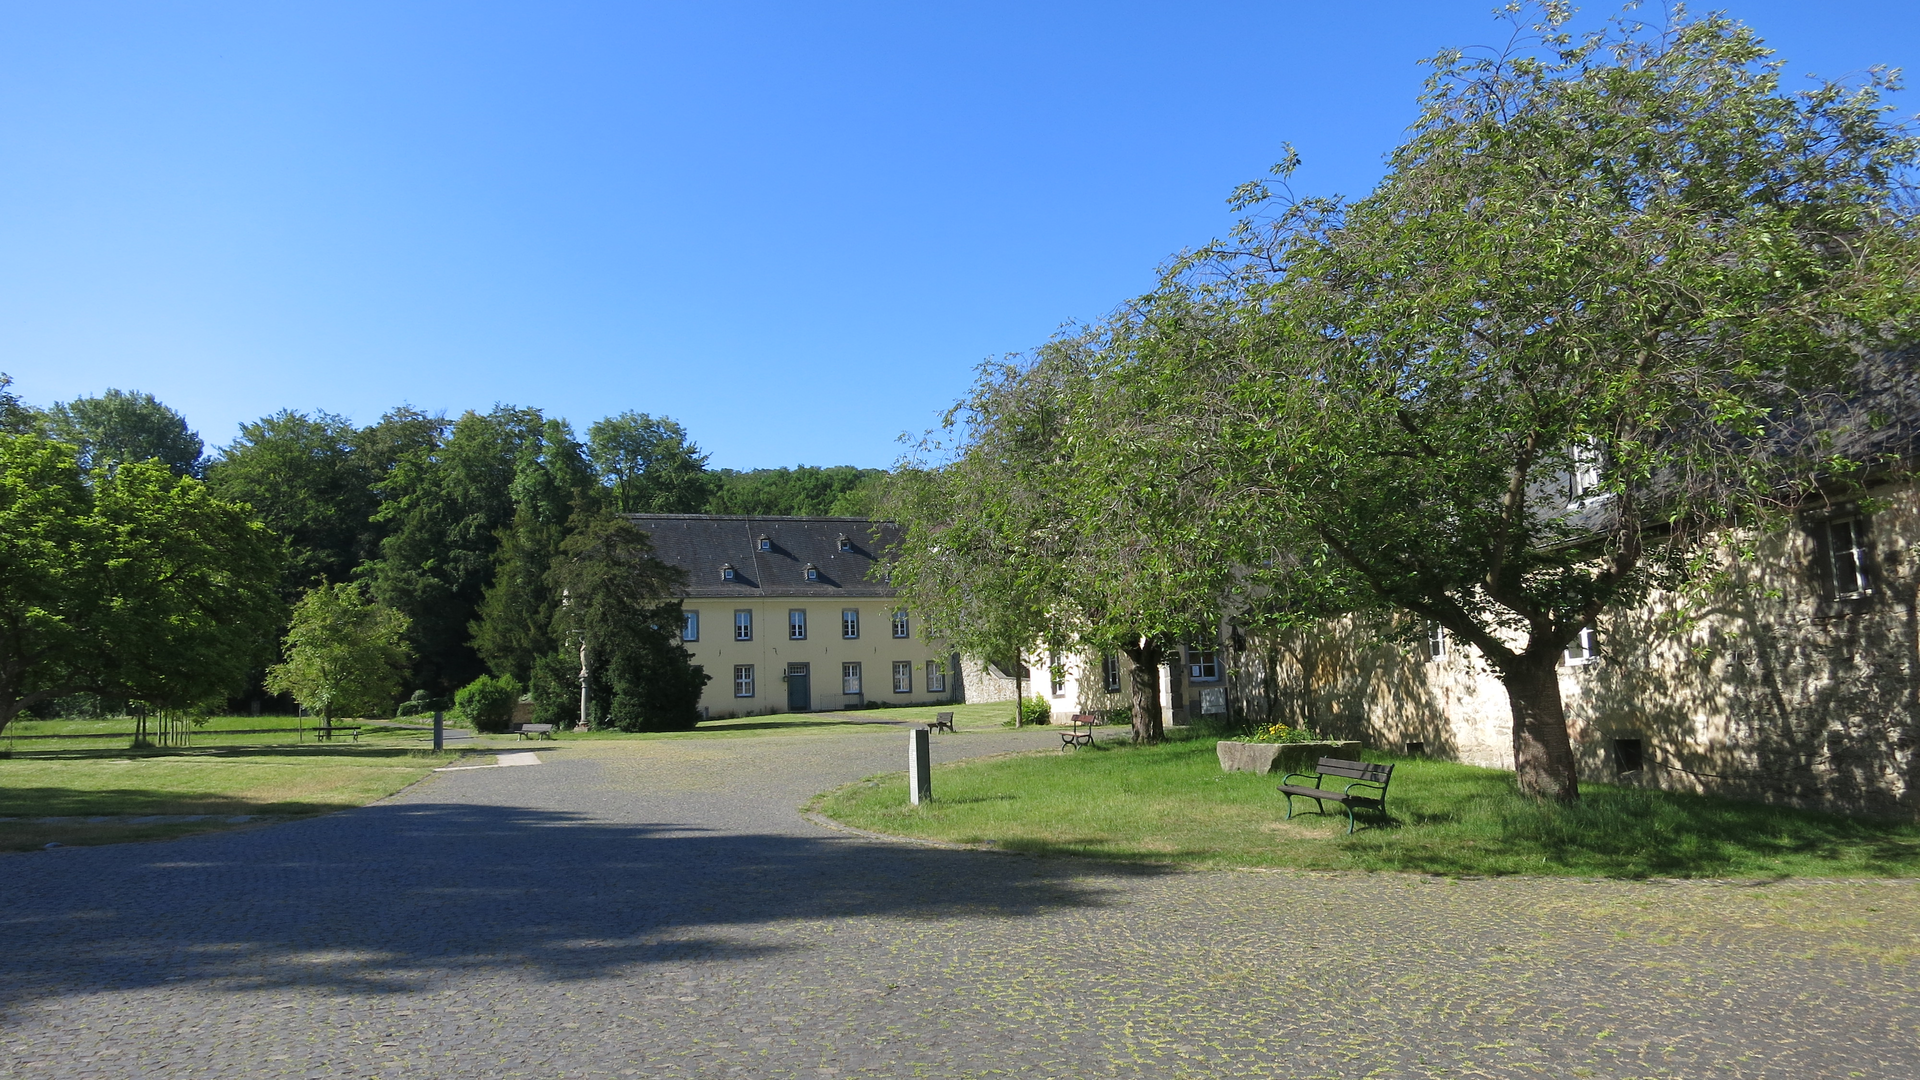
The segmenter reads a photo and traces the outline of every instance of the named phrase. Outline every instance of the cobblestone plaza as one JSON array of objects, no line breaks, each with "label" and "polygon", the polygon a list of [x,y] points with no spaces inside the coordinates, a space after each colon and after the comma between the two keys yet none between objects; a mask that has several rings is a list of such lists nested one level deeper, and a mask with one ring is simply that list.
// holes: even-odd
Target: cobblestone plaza
[{"label": "cobblestone plaza", "polygon": [[[6,1077],[1342,1077],[1910,1077],[1920,1074],[1920,887],[1911,882],[1643,883],[1565,879],[1448,880],[1406,875],[1193,872],[894,843],[819,827],[795,809],[817,790],[904,764],[905,734],[881,726],[844,735],[572,743],[540,749],[541,766],[444,772],[386,802],[322,818],[180,840],[0,856],[6,937],[0,1075]],[[1056,744],[1052,732],[941,735],[935,755],[945,758]]]}]

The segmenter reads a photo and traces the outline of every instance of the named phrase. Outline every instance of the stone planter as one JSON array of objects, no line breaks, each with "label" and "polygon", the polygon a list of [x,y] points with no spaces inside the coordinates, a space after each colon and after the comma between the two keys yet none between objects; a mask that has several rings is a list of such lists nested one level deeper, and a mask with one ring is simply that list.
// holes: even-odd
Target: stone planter
[{"label": "stone planter", "polygon": [[1261,774],[1311,771],[1320,757],[1336,757],[1358,761],[1361,744],[1357,741],[1324,741],[1284,744],[1239,742],[1223,740],[1217,743],[1216,752],[1224,772],[1244,771]]}]

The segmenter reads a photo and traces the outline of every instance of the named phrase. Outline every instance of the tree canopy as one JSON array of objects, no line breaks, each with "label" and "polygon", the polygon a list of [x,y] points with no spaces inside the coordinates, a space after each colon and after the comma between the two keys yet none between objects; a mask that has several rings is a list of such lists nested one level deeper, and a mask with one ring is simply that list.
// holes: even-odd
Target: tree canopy
[{"label": "tree canopy", "polygon": [[283,661],[267,669],[266,686],[274,692],[287,693],[330,726],[336,716],[388,715],[405,681],[411,657],[406,641],[407,617],[370,600],[361,586],[349,582],[312,587],[294,608],[284,644]]},{"label": "tree canopy", "polygon": [[143,392],[108,389],[104,394],[56,404],[42,415],[48,435],[76,448],[78,462],[84,471],[108,470],[122,463],[157,460],[179,476],[199,476],[203,466],[204,444],[181,415]]}]

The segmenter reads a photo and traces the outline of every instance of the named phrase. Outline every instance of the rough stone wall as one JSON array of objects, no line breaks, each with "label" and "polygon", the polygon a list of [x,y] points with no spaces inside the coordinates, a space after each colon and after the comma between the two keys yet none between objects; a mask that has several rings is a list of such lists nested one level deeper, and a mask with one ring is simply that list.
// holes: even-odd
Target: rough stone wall
[{"label": "rough stone wall", "polygon": [[[1601,617],[1599,658],[1591,664],[1561,667],[1561,683],[1584,778],[1877,814],[1920,817],[1920,611],[1915,592],[1920,583],[1920,492],[1907,488],[1874,492],[1868,535],[1873,592],[1856,600],[1835,599],[1811,529],[1794,529],[1720,551],[1722,578],[1696,596],[1657,595],[1644,604]],[[1344,618],[1307,632],[1247,637],[1226,651],[1235,709],[1247,717],[1306,724],[1334,738],[1360,738],[1373,747],[1398,750],[1417,740],[1428,754],[1501,768],[1512,767],[1510,716],[1504,689],[1469,647],[1450,641],[1446,658],[1432,663],[1386,619]],[[1617,773],[1614,739],[1642,740],[1645,764],[1638,772]]]}]

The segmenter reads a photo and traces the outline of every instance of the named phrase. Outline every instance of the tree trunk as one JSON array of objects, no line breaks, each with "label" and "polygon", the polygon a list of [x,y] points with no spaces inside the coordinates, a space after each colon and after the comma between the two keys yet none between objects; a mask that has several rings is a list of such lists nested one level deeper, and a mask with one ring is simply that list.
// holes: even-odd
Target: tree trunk
[{"label": "tree trunk", "polygon": [[1160,705],[1160,665],[1164,660],[1165,650],[1161,643],[1151,639],[1133,639],[1121,648],[1130,661],[1129,680],[1132,710],[1132,738],[1135,743],[1157,743],[1164,739],[1163,720]]},{"label": "tree trunk", "polygon": [[1519,791],[1532,797],[1568,803],[1578,800],[1577,771],[1560,690],[1556,655],[1548,654],[1544,658],[1522,653],[1511,667],[1498,672],[1509,696],[1515,768]]},{"label": "tree trunk", "polygon": [[1016,651],[1013,656],[1012,673],[1015,683],[1015,729],[1024,726],[1024,696],[1022,673],[1022,665],[1020,653]]}]

